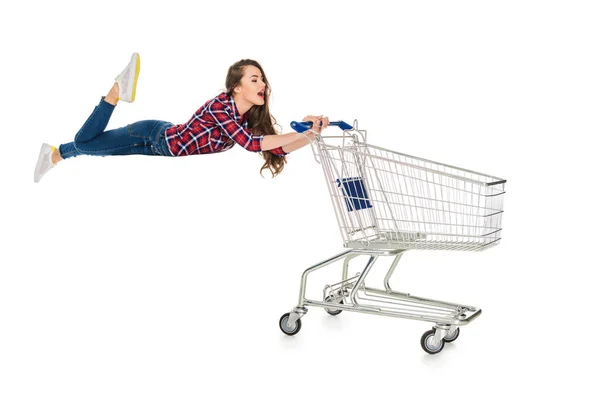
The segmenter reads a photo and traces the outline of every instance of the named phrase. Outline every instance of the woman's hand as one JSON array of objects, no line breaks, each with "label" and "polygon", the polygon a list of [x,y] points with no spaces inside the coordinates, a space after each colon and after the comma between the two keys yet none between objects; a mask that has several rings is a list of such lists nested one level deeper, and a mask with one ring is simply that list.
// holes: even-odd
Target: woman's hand
[{"label": "woman's hand", "polygon": [[[309,121],[313,123],[313,125],[311,129],[320,134],[324,128],[325,129],[328,125],[329,121],[328,117],[320,116],[315,116],[309,115],[309,116],[304,117],[303,122],[305,122]],[[311,137],[312,140],[315,137]]]}]

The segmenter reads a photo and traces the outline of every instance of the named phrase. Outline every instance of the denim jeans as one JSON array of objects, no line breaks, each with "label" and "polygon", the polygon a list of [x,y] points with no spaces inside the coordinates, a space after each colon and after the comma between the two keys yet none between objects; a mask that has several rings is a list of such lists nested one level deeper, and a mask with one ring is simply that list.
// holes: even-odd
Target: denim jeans
[{"label": "denim jeans", "polygon": [[106,102],[103,97],[90,116],[76,135],[73,142],[60,145],[59,150],[60,154],[63,159],[74,157],[82,154],[100,156],[129,155],[137,154],[147,155],[172,156],[166,142],[165,135],[165,130],[173,125],[172,123],[158,120],[147,120],[134,123],[121,128],[105,131],[115,106]]}]

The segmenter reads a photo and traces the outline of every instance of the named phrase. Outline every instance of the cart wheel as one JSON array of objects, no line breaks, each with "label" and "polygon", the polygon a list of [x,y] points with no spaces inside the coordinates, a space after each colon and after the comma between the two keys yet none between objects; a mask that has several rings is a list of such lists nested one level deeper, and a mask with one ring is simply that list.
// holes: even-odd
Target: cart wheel
[{"label": "cart wheel", "polygon": [[[342,311],[343,310],[331,309],[325,308],[325,311],[329,314],[334,316],[339,315]],[[332,303],[333,303],[334,299],[334,295],[330,295],[325,298],[325,302]],[[340,299],[339,304],[343,304],[343,299]]]},{"label": "cart wheel", "polygon": [[286,313],[280,318],[279,325],[281,330],[286,334],[292,336],[296,334],[300,331],[301,327],[301,320],[299,319],[294,323],[296,324],[292,327],[288,327],[287,323],[290,315],[290,313]]},{"label": "cart wheel", "polygon": [[453,334],[449,335],[446,336],[443,340],[448,343],[451,342],[455,341],[458,337],[460,332],[460,329],[457,327]]},{"label": "cart wheel", "polygon": [[430,354],[436,354],[442,351],[444,347],[445,342],[446,341],[442,340],[436,345],[432,342],[435,334],[435,328],[424,333],[421,339],[421,345],[424,351]]}]

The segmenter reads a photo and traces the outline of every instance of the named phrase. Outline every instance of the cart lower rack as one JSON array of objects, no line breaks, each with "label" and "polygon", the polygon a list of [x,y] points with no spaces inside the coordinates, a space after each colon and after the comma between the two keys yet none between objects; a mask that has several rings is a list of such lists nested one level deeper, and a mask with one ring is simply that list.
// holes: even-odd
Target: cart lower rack
[{"label": "cart lower rack", "polygon": [[[343,310],[425,321],[436,324],[421,337],[421,346],[427,353],[436,354],[444,348],[444,344],[456,340],[460,332],[459,327],[469,323],[481,314],[480,308],[418,297],[392,290],[389,281],[405,251],[412,249],[482,251],[500,243],[505,180],[491,176],[403,154],[367,144],[366,131],[358,130],[356,120],[353,127],[341,121],[330,124],[343,128],[343,136],[317,136],[311,144],[316,161],[322,166],[345,247],[350,249],[307,269],[302,276],[298,305],[282,316],[279,322],[280,329],[287,335],[296,335],[301,329],[301,319],[307,312],[307,306],[323,307],[330,315],[339,315]],[[322,301],[306,299],[307,275],[340,260],[344,261],[341,281],[324,287]],[[394,258],[381,288],[366,287],[365,280],[378,258],[384,256]],[[349,261],[360,255],[368,255],[369,259],[362,272],[352,277],[348,276]],[[293,123],[292,127],[301,133],[310,128],[311,123]]]}]

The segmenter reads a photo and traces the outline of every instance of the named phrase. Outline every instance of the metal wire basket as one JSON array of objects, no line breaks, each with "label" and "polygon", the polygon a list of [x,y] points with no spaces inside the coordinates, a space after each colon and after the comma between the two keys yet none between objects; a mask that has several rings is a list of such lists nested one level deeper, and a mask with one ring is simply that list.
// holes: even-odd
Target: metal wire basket
[{"label": "metal wire basket", "polygon": [[[323,169],[345,247],[363,249],[426,249],[463,250],[480,251],[500,242],[505,180],[484,174],[400,153],[365,143],[366,133],[357,129],[355,121],[354,131],[344,131],[344,136],[320,137],[314,142],[313,150]],[[339,139],[337,144],[331,139]]]}]

